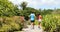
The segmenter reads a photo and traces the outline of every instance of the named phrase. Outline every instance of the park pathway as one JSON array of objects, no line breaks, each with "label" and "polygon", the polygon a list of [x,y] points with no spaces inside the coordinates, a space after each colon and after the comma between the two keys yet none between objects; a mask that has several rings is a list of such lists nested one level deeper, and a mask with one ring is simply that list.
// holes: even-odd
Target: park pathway
[{"label": "park pathway", "polygon": [[31,25],[28,25],[28,28],[24,28],[23,31],[20,32],[43,32],[43,30],[41,26],[40,30],[36,24],[34,27],[34,29],[31,29]]}]

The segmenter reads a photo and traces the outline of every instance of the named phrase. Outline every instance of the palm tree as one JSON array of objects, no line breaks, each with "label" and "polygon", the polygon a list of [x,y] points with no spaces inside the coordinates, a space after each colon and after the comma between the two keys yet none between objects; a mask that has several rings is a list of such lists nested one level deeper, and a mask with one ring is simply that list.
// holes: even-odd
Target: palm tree
[{"label": "palm tree", "polygon": [[23,10],[26,8],[27,4],[27,2],[22,2],[20,6],[21,6]]}]

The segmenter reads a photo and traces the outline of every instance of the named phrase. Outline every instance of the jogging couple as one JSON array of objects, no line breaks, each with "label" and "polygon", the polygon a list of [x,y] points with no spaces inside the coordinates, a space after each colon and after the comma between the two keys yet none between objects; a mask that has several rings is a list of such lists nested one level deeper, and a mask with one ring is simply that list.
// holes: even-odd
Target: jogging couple
[{"label": "jogging couple", "polygon": [[[33,11],[30,15],[31,26],[33,30],[34,28],[35,16],[35,15]],[[37,17],[36,15],[38,22],[38,28],[40,28],[41,24],[40,25],[42,18],[43,17],[39,14],[37,14]]]}]

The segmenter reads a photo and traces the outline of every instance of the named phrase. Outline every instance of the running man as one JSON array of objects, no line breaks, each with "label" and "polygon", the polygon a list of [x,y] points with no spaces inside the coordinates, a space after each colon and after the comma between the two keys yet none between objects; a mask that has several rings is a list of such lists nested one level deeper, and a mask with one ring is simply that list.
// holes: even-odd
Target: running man
[{"label": "running man", "polygon": [[30,18],[32,29],[34,29],[34,25],[35,19],[35,14],[33,12],[30,14]]},{"label": "running man", "polygon": [[41,24],[42,18],[41,14],[39,14],[37,15],[38,23],[38,28],[40,28]]}]

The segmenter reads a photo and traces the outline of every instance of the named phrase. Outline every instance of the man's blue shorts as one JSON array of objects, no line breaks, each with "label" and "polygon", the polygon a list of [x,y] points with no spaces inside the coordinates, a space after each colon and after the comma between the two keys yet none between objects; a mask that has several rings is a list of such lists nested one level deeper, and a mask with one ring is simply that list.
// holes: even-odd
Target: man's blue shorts
[{"label": "man's blue shorts", "polygon": [[35,20],[31,20],[31,22],[35,22]]}]

